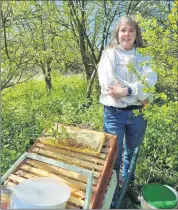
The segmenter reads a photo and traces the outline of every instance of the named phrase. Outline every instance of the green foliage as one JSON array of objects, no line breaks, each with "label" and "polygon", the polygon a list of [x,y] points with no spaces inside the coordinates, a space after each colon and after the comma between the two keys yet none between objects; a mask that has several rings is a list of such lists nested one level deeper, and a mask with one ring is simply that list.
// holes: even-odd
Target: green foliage
[{"label": "green foliage", "polygon": [[48,130],[47,134],[50,134],[54,136],[55,137],[62,139],[66,139],[71,138],[71,136],[69,132],[68,133],[66,127],[62,125],[61,127],[61,131],[60,133],[57,129],[56,131],[56,128],[53,127],[49,130]]},{"label": "green foliage", "polygon": [[161,106],[161,107],[155,104],[149,107],[145,112],[145,116],[148,120],[148,126],[143,146],[141,148],[138,165],[137,166],[137,181],[146,183],[147,182],[155,182],[155,181],[171,185],[174,185],[178,183],[178,152],[177,136],[178,132],[177,121],[178,117],[177,106],[176,102],[170,102],[169,106],[165,104]]},{"label": "green foliage", "polygon": [[64,27],[64,24],[70,24],[66,22],[62,25],[61,21],[61,14],[58,9],[59,5],[55,2],[49,2],[27,1],[19,3],[18,1],[2,1],[2,14],[1,18],[3,23],[1,40],[2,46],[2,66],[3,70],[1,88],[4,89],[30,78],[38,73],[42,74],[45,78],[47,90],[50,90],[52,85],[50,82],[51,72],[57,70],[63,73],[70,71],[73,71],[73,73],[82,71],[82,65],[80,60],[80,56],[78,52],[78,45],[73,38],[73,33],[69,30],[69,26]]},{"label": "green foliage", "polygon": [[[178,19],[176,13],[177,2],[175,2],[171,12],[170,13],[167,18],[162,25],[158,23],[158,21],[154,18],[148,20],[140,17],[140,15],[138,19],[141,26],[144,30],[143,36],[146,43],[146,48],[139,50],[144,54],[152,56],[152,62],[154,70],[157,72],[158,76],[157,91],[159,94],[164,92],[167,97],[167,99],[173,101],[177,100],[177,93],[178,89],[177,82],[177,71],[178,67],[177,54],[178,45],[177,44],[177,27]],[[156,95],[156,98],[160,97],[160,95]]]},{"label": "green foliage", "polygon": [[139,18],[141,25],[145,30],[143,34],[145,40],[147,44],[147,47],[141,50],[142,54],[151,55],[152,59],[152,65],[158,76],[158,82],[156,86],[156,92],[154,93],[155,101],[153,105],[147,107],[144,112],[144,116],[148,121],[148,127],[144,144],[141,148],[139,161],[137,169],[137,182],[152,182],[156,181],[174,186],[178,183],[178,151],[177,136],[178,132],[177,123],[178,116],[177,97],[178,86],[177,81],[177,69],[178,65],[177,56],[177,29],[175,26],[178,22],[178,17],[175,15],[178,4],[176,1],[171,11],[163,25],[158,24],[157,19],[144,19],[140,17]]},{"label": "green foliage", "polygon": [[35,140],[42,132],[45,128],[49,127],[56,122],[68,125],[77,126],[83,128],[85,127],[93,129],[102,130],[102,107],[95,98],[93,95],[93,101],[97,101],[90,107],[86,98],[86,92],[87,84],[85,80],[82,76],[77,76],[63,77],[54,75],[53,79],[54,87],[50,92],[46,92],[44,81],[37,80],[31,81],[24,84],[20,84],[14,88],[3,91],[2,112],[3,123],[2,134],[2,173],[4,173],[13,163],[19,157],[26,151],[27,151]]}]

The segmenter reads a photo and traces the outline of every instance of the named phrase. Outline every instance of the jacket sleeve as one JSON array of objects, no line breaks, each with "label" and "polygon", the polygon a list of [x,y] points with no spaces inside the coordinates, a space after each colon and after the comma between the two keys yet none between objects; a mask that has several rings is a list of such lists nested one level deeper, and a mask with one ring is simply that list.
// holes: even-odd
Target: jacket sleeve
[{"label": "jacket sleeve", "polygon": [[98,67],[98,70],[99,82],[103,93],[108,94],[109,94],[108,90],[108,86],[111,85],[115,85],[117,83],[117,79],[114,77],[113,73],[113,69],[115,69],[114,53],[113,49],[106,49],[103,53],[100,60]]}]

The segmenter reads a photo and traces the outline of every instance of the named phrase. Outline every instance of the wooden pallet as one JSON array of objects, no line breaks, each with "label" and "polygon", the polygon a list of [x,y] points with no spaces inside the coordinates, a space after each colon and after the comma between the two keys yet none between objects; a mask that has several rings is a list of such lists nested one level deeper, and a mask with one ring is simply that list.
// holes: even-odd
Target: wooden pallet
[{"label": "wooden pallet", "polygon": [[[76,152],[72,152],[65,149],[56,148],[56,147],[43,144],[37,139],[28,152],[37,154],[41,156],[76,166],[93,172],[94,178],[92,188],[92,195],[90,205],[91,209],[98,209],[102,207],[102,203],[112,174],[112,170],[114,162],[116,157],[117,151],[116,136],[108,134],[106,134],[106,140],[101,152],[98,156],[92,156],[83,154]],[[4,184],[11,186],[19,183],[25,179],[33,178],[38,177],[53,177],[61,180],[68,184],[72,189],[72,193],[67,203],[66,209],[80,209],[84,208],[85,195],[87,184],[87,179],[86,175],[83,175],[76,172],[52,165],[36,160],[26,158],[10,175]]]}]

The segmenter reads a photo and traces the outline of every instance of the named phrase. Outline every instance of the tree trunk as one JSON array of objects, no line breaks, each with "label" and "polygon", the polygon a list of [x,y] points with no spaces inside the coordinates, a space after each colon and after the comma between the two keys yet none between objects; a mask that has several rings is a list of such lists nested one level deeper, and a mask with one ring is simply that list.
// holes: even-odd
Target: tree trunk
[{"label": "tree trunk", "polygon": [[42,70],[45,80],[47,91],[50,91],[52,88],[51,73],[50,63],[52,62],[48,61],[46,64],[46,68],[44,63],[41,63],[41,66]]},{"label": "tree trunk", "polygon": [[47,91],[49,91],[53,88],[52,87],[51,77],[45,76],[45,80]]},{"label": "tree trunk", "polygon": [[92,88],[94,81],[97,71],[97,69],[94,69],[94,70],[90,78],[90,79],[87,89],[87,99],[91,99],[91,94]]}]

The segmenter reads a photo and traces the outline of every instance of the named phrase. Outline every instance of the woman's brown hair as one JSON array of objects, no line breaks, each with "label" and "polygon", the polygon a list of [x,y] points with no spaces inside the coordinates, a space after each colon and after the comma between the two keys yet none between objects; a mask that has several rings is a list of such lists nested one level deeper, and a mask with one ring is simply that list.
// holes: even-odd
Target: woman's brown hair
[{"label": "woman's brown hair", "polygon": [[139,26],[137,21],[135,20],[134,16],[121,16],[117,24],[113,34],[113,38],[109,45],[107,46],[110,47],[114,47],[118,45],[116,44],[119,44],[118,36],[118,32],[121,26],[121,24],[128,24],[133,26],[136,30],[136,38],[135,43],[134,43],[136,48],[143,47],[143,43],[142,39],[141,30]]}]

